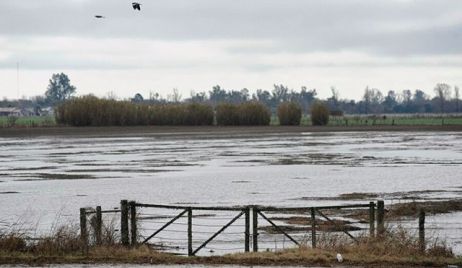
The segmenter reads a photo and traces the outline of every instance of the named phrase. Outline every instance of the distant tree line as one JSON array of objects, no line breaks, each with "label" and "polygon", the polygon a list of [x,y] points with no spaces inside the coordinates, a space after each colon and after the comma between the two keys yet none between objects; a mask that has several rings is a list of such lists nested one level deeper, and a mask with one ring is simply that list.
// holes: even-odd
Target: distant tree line
[{"label": "distant tree line", "polygon": [[225,90],[218,85],[213,87],[211,91],[192,92],[190,97],[182,99],[176,90],[170,95],[164,98],[158,93],[151,93],[149,98],[145,99],[140,94],[136,94],[132,101],[140,103],[158,103],[185,102],[206,103],[215,106],[221,103],[228,103],[235,104],[244,103],[248,101],[256,101],[265,104],[273,114],[277,113],[278,106],[282,103],[287,102],[297,103],[301,108],[303,113],[308,113],[312,105],[317,101],[323,101],[333,114],[372,114],[395,113],[457,113],[462,112],[459,87],[455,86],[453,88],[447,84],[440,83],[435,86],[434,91],[435,96],[432,97],[423,91],[418,89],[412,91],[407,89],[399,91],[391,90],[384,94],[383,92],[376,88],[366,87],[362,99],[358,101],[354,100],[341,98],[338,90],[333,87],[331,89],[331,96],[324,100],[318,99],[316,89],[310,89],[303,87],[299,90],[289,89],[287,86],[275,84],[272,90],[266,90],[258,89],[255,93],[250,94],[248,89],[236,90]]},{"label": "distant tree line", "polygon": [[[395,113],[457,113],[462,112],[459,87],[440,83],[433,88],[433,97],[420,89],[390,90],[385,93],[376,88],[366,87],[361,100],[353,100],[340,97],[339,90],[333,87],[331,89],[331,96],[324,100],[318,98],[316,89],[309,89],[303,85],[299,90],[291,89],[284,85],[275,84],[271,90],[259,89],[252,93],[246,88],[239,90],[227,90],[218,85],[207,91],[191,92],[189,97],[183,98],[177,89],[173,89],[172,93],[164,97],[160,93],[150,92],[149,96],[143,96],[138,93],[125,101],[140,104],[172,104],[187,103],[208,104],[214,108],[223,103],[236,105],[250,102],[257,102],[266,106],[272,114],[278,114],[278,107],[283,103],[289,102],[297,104],[300,108],[303,114],[309,113],[312,105],[318,101],[324,101],[332,115],[349,114],[372,114]],[[0,107],[27,107],[38,111],[44,107],[54,107],[75,97],[76,89],[71,83],[69,77],[63,73],[58,73],[52,75],[44,95],[27,99],[13,100],[4,99],[0,101]],[[110,94],[104,99],[116,99],[115,94]]]}]

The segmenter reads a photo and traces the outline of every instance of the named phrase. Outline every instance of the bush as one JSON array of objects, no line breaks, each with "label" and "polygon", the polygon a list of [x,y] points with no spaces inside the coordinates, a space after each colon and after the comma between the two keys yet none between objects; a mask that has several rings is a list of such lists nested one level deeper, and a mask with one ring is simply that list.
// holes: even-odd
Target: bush
[{"label": "bush", "polygon": [[319,126],[327,125],[329,121],[329,115],[330,113],[328,107],[324,103],[320,102],[315,102],[311,108],[311,119],[312,125]]},{"label": "bush", "polygon": [[8,127],[13,127],[15,126],[18,119],[18,117],[14,116],[8,116],[7,119],[7,123]]},{"label": "bush", "polygon": [[258,102],[246,102],[239,105],[238,107],[239,121],[239,125],[254,125],[252,126],[261,125],[269,125],[271,120],[271,113],[267,107],[263,104]]},{"label": "bush", "polygon": [[257,102],[247,102],[239,104],[222,103],[217,106],[216,111],[217,125],[235,125],[248,126],[265,125],[269,125],[271,118],[271,114],[269,110],[266,106],[261,103]]},{"label": "bush", "polygon": [[186,104],[186,113],[185,124],[188,125],[213,125],[214,117],[214,113],[213,108],[209,105],[196,103]]},{"label": "bush", "polygon": [[217,125],[223,125],[234,126],[239,125],[239,119],[238,106],[234,104],[226,103],[222,103],[216,106],[216,117]]},{"label": "bush", "polygon": [[280,125],[300,125],[302,115],[302,111],[301,107],[297,103],[291,102],[284,102],[278,106],[277,114],[279,119]]},{"label": "bush", "polygon": [[0,251],[7,252],[22,252],[26,250],[27,246],[26,240],[24,239],[24,235],[19,233],[12,233],[4,234],[0,233]]},{"label": "bush", "polygon": [[193,103],[187,104],[172,104],[150,105],[134,103],[127,101],[122,101],[102,99],[90,95],[73,99],[64,103],[57,107],[56,112],[56,120],[59,124],[63,124],[75,126],[123,126],[146,125],[212,125],[214,116],[213,108],[209,105]]}]

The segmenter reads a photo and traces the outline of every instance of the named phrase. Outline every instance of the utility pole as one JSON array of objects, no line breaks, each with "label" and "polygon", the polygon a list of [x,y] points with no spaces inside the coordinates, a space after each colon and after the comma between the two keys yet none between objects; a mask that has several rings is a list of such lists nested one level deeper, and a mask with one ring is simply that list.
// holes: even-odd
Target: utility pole
[{"label": "utility pole", "polygon": [[19,87],[19,63],[18,61],[16,65],[17,73],[17,99],[19,100],[20,93],[19,90],[20,92]]}]

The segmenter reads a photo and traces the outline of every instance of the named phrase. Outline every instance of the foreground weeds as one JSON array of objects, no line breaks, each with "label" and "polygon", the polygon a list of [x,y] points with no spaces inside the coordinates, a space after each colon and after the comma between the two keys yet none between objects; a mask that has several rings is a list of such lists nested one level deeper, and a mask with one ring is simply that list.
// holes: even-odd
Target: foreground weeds
[{"label": "foreground weeds", "polygon": [[344,237],[329,234],[322,236],[319,242],[319,247],[329,252],[337,252],[342,254],[346,262],[352,264],[382,264],[432,266],[439,266],[449,264],[462,263],[460,259],[453,254],[452,249],[443,242],[436,239],[429,239],[425,241],[426,245],[425,251],[421,249],[421,245],[418,238],[403,229],[399,227],[392,230],[387,230],[386,233],[378,237],[360,237],[357,243],[349,241]]},{"label": "foreground weeds", "polygon": [[[244,253],[210,257],[183,257],[159,252],[146,245],[130,248],[126,248],[115,242],[98,246],[94,245],[87,248],[82,244],[76,228],[62,227],[55,230],[52,235],[31,242],[26,239],[25,235],[18,232],[13,232],[0,234],[0,264],[26,264],[33,265],[75,263],[119,263],[142,264],[215,264],[250,265],[337,265],[336,253],[342,254],[345,265],[380,266],[441,266],[450,264],[461,265],[462,260],[454,255],[449,247],[437,241],[428,240],[425,251],[421,250],[419,240],[400,228],[389,232],[378,238],[360,237],[357,243],[340,235],[329,233],[323,233],[318,239],[318,248],[314,249],[307,246],[274,252]],[[105,239],[105,241],[117,241],[114,239]]]}]

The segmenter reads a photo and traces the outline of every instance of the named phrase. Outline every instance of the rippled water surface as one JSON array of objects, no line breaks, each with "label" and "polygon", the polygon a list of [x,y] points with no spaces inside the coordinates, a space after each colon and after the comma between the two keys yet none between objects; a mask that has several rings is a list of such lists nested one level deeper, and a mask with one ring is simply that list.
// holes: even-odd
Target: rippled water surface
[{"label": "rippled water surface", "polygon": [[447,132],[372,132],[345,133],[251,134],[229,136],[221,134],[183,135],[164,135],[120,137],[86,137],[80,136],[68,137],[0,138],[0,200],[2,204],[0,223],[6,226],[20,220],[22,224],[31,224],[40,229],[48,229],[58,218],[77,220],[79,207],[102,205],[105,209],[117,206],[122,198],[146,203],[212,205],[238,205],[259,204],[279,206],[303,206],[346,203],[334,198],[341,194],[356,192],[377,193],[386,199],[393,199],[395,203],[409,192],[420,192],[419,197],[434,199],[462,197],[462,134]]}]

